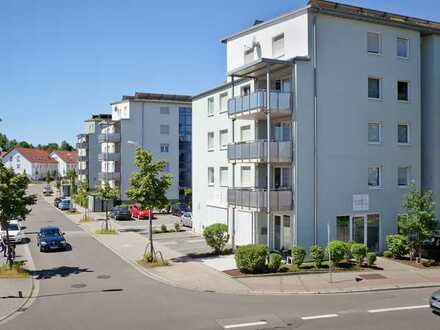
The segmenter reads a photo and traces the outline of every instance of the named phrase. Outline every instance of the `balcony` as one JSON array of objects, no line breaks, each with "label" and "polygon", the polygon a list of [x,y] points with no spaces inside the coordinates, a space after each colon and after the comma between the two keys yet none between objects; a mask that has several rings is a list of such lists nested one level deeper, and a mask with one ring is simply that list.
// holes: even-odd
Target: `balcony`
[{"label": "balcony", "polygon": [[86,169],[79,169],[78,171],[78,175],[88,175],[88,170]]},{"label": "balcony", "polygon": [[78,156],[78,161],[80,162],[84,162],[88,160],[88,157],[86,156]]},{"label": "balcony", "polygon": [[[234,189],[228,189],[228,205],[256,211],[267,211],[267,189],[251,188],[236,188]],[[292,210],[293,200],[293,194],[291,190],[271,190],[271,211],[288,211]]]},{"label": "balcony", "polygon": [[99,172],[99,179],[100,181],[113,180],[119,180],[120,178],[120,172]]},{"label": "balcony", "polygon": [[[265,91],[258,91],[248,95],[236,97],[228,100],[228,113],[230,118],[249,119],[253,120],[265,118],[267,106],[266,93]],[[269,110],[273,118],[275,118],[290,115],[292,111],[291,102],[291,93],[287,92],[280,92],[274,91],[270,93],[270,105]]]},{"label": "balcony", "polygon": [[76,144],[77,149],[87,149],[88,147],[88,143],[86,142],[80,142]]},{"label": "balcony", "polygon": [[228,145],[228,162],[268,162],[268,144],[270,144],[271,153],[270,162],[292,162],[293,145],[292,141],[272,141],[258,140],[260,141],[245,142]]},{"label": "balcony", "polygon": [[120,142],[121,138],[121,137],[120,133],[109,133],[105,134],[100,134],[98,138],[98,142],[101,143],[109,142],[111,143],[115,143]]},{"label": "balcony", "polygon": [[99,154],[98,155],[98,160],[101,161],[119,161],[120,159],[120,153],[101,153]]}]

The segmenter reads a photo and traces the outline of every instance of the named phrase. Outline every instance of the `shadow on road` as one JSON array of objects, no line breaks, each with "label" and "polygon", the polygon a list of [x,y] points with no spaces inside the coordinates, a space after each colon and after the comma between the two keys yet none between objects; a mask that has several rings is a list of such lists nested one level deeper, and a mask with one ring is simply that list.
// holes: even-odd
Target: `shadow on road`
[{"label": "shadow on road", "polygon": [[62,266],[60,267],[53,268],[49,269],[35,270],[30,270],[28,271],[31,276],[38,280],[49,279],[56,277],[67,277],[71,275],[77,275],[83,273],[89,272],[93,272],[93,270],[89,270],[88,268],[70,267],[66,266]]}]

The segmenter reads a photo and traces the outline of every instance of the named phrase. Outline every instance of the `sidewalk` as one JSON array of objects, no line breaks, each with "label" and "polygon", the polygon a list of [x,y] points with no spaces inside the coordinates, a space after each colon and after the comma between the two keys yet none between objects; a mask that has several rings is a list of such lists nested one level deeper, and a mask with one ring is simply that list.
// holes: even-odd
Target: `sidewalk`
[{"label": "sidewalk", "polygon": [[[383,258],[378,258],[377,265],[384,271],[351,272],[341,272],[332,274],[332,279],[328,273],[299,275],[291,274],[283,274],[275,276],[260,276],[233,278],[223,272],[226,266],[233,264],[232,256],[221,257],[217,258],[193,259],[172,249],[169,245],[162,243],[160,239],[155,240],[155,249],[161,251],[166,259],[172,260],[171,266],[167,267],[145,268],[138,265],[136,261],[142,258],[147,242],[147,237],[134,232],[123,231],[124,227],[112,221],[112,228],[122,231],[117,235],[96,235],[95,231],[103,226],[103,221],[98,221],[86,224],[79,224],[80,215],[66,215],[73,221],[118,255],[154,279],[176,287],[202,291],[241,294],[312,294],[341,293],[428,287],[440,287],[440,269],[419,269]],[[103,219],[103,214],[96,214],[89,214],[96,219]]]}]

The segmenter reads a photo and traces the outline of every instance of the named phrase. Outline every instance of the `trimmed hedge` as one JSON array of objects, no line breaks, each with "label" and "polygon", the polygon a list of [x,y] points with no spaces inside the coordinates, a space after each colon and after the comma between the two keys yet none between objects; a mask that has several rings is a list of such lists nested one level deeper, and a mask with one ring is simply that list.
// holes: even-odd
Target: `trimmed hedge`
[{"label": "trimmed hedge", "polygon": [[390,258],[394,255],[391,253],[392,252],[387,250],[383,252],[383,256],[386,258]]},{"label": "trimmed hedge", "polygon": [[254,274],[261,273],[265,273],[267,269],[266,262],[267,256],[269,252],[267,246],[260,244],[252,244],[248,245],[245,245],[238,247],[235,253],[235,258],[236,264],[239,270],[243,273],[249,273]]},{"label": "trimmed hedge", "polygon": [[281,265],[282,260],[282,256],[280,254],[276,253],[272,253],[271,255],[270,253],[268,268],[269,272],[276,273],[279,269]]},{"label": "trimmed hedge", "polygon": [[345,242],[338,240],[332,240],[328,245],[327,249],[327,253],[329,253],[331,261],[334,263],[338,263],[345,259],[346,256],[348,251],[347,250],[347,246]]},{"label": "trimmed hedge", "polygon": [[369,252],[367,255],[367,264],[370,268],[371,267],[375,264],[376,260],[377,256],[376,258],[376,253],[372,252]]},{"label": "trimmed hedge", "polygon": [[299,268],[302,264],[304,261],[306,254],[306,250],[303,248],[299,246],[296,246],[292,247],[292,253],[291,251],[292,257],[292,263],[298,267]]},{"label": "trimmed hedge", "polygon": [[388,235],[387,237],[386,235],[386,240],[388,248],[388,250],[392,253],[393,257],[397,258],[401,258],[405,256],[405,255],[409,253],[409,245],[406,236],[400,235]]},{"label": "trimmed hedge", "polygon": [[312,245],[310,248],[310,255],[312,256],[315,266],[315,268],[320,268],[322,264],[325,257],[325,249],[322,247],[318,245]]},{"label": "trimmed hedge", "polygon": [[351,254],[356,261],[356,264],[360,267],[363,261],[367,255],[368,251],[368,249],[366,245],[365,244],[355,243],[351,245]]},{"label": "trimmed hedge", "polygon": [[226,224],[217,223],[209,226],[204,229],[203,235],[207,244],[212,248],[213,248],[215,253],[219,255],[221,254],[229,240],[228,227]]}]

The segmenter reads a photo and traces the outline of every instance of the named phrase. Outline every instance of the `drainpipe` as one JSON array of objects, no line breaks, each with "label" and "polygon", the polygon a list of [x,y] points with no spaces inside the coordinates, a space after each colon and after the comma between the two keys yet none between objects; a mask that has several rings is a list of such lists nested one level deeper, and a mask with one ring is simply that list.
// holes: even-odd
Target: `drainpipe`
[{"label": "drainpipe", "polygon": [[270,144],[271,136],[271,123],[270,100],[270,95],[271,69],[269,65],[267,66],[266,79],[266,115],[267,123],[266,121],[267,129],[267,244],[270,249],[271,245],[271,241],[270,236],[271,232],[270,228],[271,210],[271,142]]},{"label": "drainpipe", "polygon": [[318,221],[318,153],[317,136],[318,138],[317,129],[317,93],[317,55],[316,20],[316,14],[313,17],[313,66],[314,98],[314,244],[317,244],[318,228],[317,229]]},{"label": "drainpipe", "polygon": [[[232,204],[232,209],[231,230],[231,241],[232,249],[235,250],[235,204]],[[234,194],[235,198],[236,197],[235,184],[235,176],[236,160],[235,157],[232,163],[232,190]],[[235,142],[235,116],[232,120],[232,144],[236,143]],[[235,83],[234,76],[231,77],[232,87],[232,91],[231,96],[233,100],[235,95]],[[236,104],[234,99],[234,112],[236,110],[235,108]]]}]

